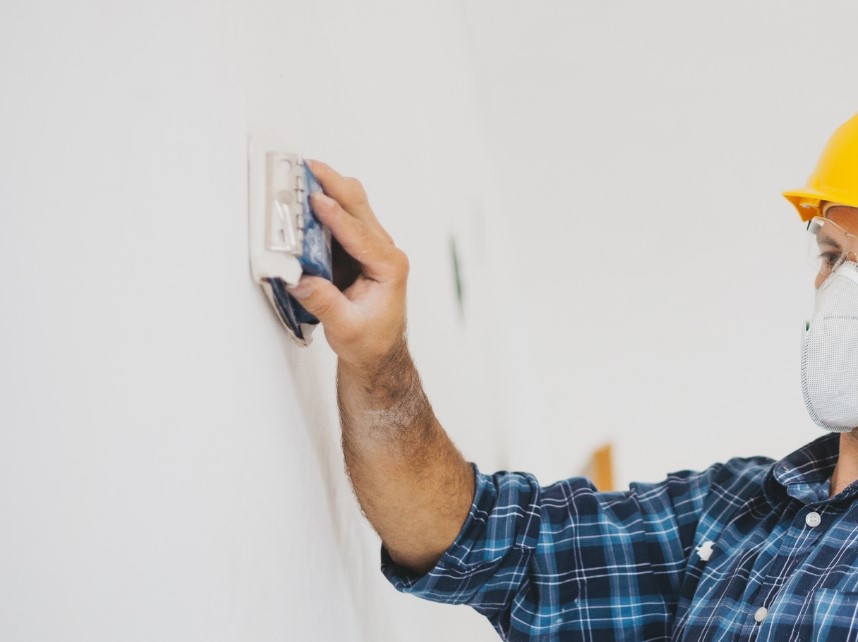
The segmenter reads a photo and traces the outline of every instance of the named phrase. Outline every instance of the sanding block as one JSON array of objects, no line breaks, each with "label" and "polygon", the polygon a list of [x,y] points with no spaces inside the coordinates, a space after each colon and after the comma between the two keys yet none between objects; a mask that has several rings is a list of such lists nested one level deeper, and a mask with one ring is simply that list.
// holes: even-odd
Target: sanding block
[{"label": "sanding block", "polygon": [[300,155],[283,150],[281,142],[271,139],[252,139],[249,148],[249,231],[251,271],[253,278],[262,288],[282,324],[299,345],[305,346],[310,343],[313,329],[320,321],[306,310],[287,292],[287,285],[297,284],[303,273],[332,280],[331,232],[319,222],[311,206],[310,194],[323,191],[320,184]]}]

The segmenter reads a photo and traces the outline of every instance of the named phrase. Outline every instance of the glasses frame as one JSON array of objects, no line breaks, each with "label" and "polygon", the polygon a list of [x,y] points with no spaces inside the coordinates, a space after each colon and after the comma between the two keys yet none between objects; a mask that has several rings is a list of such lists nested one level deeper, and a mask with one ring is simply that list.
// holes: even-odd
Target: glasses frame
[{"label": "glasses frame", "polygon": [[[817,238],[817,247],[821,252],[815,257],[819,262],[817,274],[826,278],[835,271],[846,261],[858,262],[858,233],[851,233],[832,220],[824,216],[817,216],[808,221],[807,231]],[[834,231],[833,235],[822,236],[823,242],[820,242],[820,233]],[[827,240],[829,251],[823,251],[823,246]],[[833,208],[826,208],[822,213],[826,214]],[[836,205],[832,207],[843,207]],[[836,259],[832,258],[836,255]]]}]

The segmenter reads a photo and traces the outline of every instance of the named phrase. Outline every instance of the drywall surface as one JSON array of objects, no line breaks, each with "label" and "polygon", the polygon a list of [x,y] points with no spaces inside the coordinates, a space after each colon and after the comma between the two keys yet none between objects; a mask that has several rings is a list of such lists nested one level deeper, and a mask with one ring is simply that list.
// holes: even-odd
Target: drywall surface
[{"label": "drywall surface", "polygon": [[[800,226],[777,192],[805,180],[829,131],[858,109],[855,84],[854,3],[833,2],[809,11],[779,3],[597,3],[425,0],[410,2],[179,1],[5,1],[0,7],[0,633],[3,642],[359,640],[372,641],[495,640],[489,625],[469,609],[434,605],[396,594],[378,572],[378,540],[359,513],[343,470],[334,397],[334,359],[320,331],[307,351],[291,345],[248,272],[246,210],[246,144],[252,132],[273,132],[294,142],[294,149],[361,178],[379,216],[412,260],[409,307],[412,350],[437,413],[461,449],[484,469],[532,469],[545,481],[575,473],[600,441],[614,439],[621,481],[659,478],[670,469],[702,466],[735,454],[781,454],[818,434],[804,415],[797,384],[799,329],[811,301]],[[463,296],[457,299],[452,249],[455,244]]]},{"label": "drywall surface", "polygon": [[287,340],[248,270],[246,207],[246,140],[253,131],[273,131],[293,141],[294,149],[362,177],[397,241],[412,252],[416,352],[428,371],[448,373],[432,384],[451,407],[445,414],[453,424],[469,419],[454,406],[469,380],[489,382],[480,359],[465,359],[450,373],[449,363],[485,345],[464,327],[454,293],[449,244],[454,234],[467,251],[474,202],[483,188],[473,167],[482,163],[462,26],[464,22],[453,2],[394,3],[193,2],[78,2],[5,2],[0,9],[0,266],[0,377],[0,516],[0,638],[5,642],[370,640],[495,639],[489,624],[468,609],[446,609],[397,594],[379,573],[378,541],[356,506],[343,469],[334,399],[334,360],[321,332],[311,349],[300,351]]}]

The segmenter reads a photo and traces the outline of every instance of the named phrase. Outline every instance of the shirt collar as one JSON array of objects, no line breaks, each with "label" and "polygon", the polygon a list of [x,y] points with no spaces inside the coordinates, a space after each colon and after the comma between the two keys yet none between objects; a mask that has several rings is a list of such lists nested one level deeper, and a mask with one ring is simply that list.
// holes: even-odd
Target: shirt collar
[{"label": "shirt collar", "polygon": [[[795,451],[771,466],[767,474],[763,489],[770,503],[776,504],[785,494],[806,504],[817,504],[829,501],[830,480],[839,455],[840,434],[832,433],[823,436]],[[839,501],[858,494],[858,484],[853,484],[834,499]]]}]

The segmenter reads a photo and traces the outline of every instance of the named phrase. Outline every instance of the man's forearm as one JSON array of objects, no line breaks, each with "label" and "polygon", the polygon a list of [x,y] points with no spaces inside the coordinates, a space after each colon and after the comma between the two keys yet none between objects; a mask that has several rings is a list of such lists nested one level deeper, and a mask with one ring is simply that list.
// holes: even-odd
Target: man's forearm
[{"label": "man's forearm", "polygon": [[338,397],[342,422],[345,459],[357,497],[366,515],[396,562],[416,572],[429,570],[454,540],[468,513],[474,491],[473,472],[441,428],[424,393],[405,341],[408,259],[376,219],[361,183],[343,176],[322,163],[309,162],[326,193],[311,195],[314,210],[344,251],[335,253],[334,275],[336,285],[318,277],[306,276],[288,291],[324,324],[326,341],[338,355]]},{"label": "man's forearm", "polygon": [[435,416],[403,340],[373,371],[359,370],[340,360],[338,370],[338,392],[345,460],[357,497],[366,516],[380,535],[392,558],[400,564],[420,573],[428,570],[455,539],[469,510],[474,491],[473,471],[449,439]]}]

